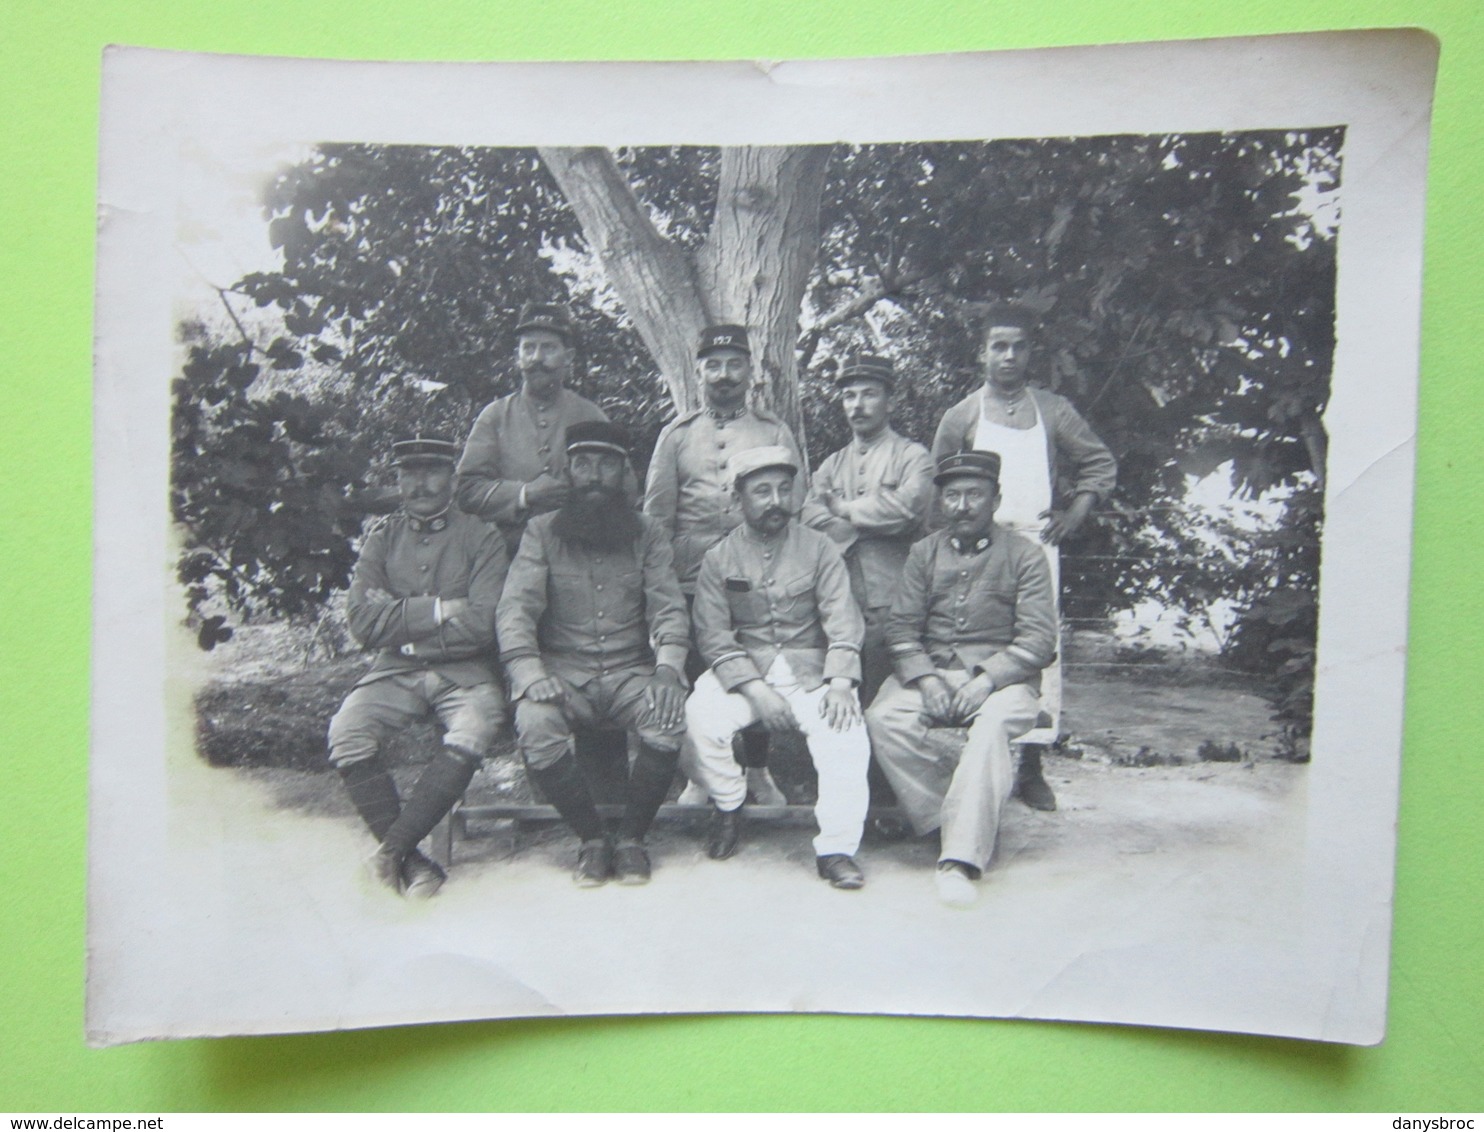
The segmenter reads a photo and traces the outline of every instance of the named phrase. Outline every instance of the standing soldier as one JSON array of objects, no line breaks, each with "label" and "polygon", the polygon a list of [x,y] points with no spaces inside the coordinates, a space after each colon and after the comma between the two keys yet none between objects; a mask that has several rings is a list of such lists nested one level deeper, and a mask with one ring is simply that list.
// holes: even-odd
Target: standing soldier
[{"label": "standing soldier", "polygon": [[[627,436],[619,425],[585,421],[568,429],[566,453],[572,480],[572,494],[559,510],[529,523],[497,612],[501,655],[509,673],[520,748],[529,774],[582,841],[574,880],[583,887],[600,885],[612,875],[621,883],[642,884],[650,879],[650,861],[642,842],[672,782],[683,733],[684,665],[690,637],[685,605],[674,575],[670,545],[657,523],[626,506],[622,486],[629,455]],[[615,846],[609,838],[573,750],[573,728],[615,725],[638,736],[638,752],[628,772],[624,812]]]},{"label": "standing soldier", "polygon": [[832,516],[821,526],[844,550],[854,592],[865,618],[861,702],[868,704],[892,668],[885,644],[886,619],[912,542],[922,534],[933,499],[934,463],[925,447],[898,434],[890,425],[895,379],[891,360],[863,354],[845,363],[836,382],[854,441],[823,461],[813,480],[813,496]]},{"label": "standing soldier", "polygon": [[522,307],[516,327],[517,343],[516,360],[521,376],[521,389],[486,406],[475,422],[457,467],[456,494],[461,509],[499,527],[506,539],[507,550],[513,557],[526,522],[535,515],[555,510],[566,501],[569,489],[565,477],[565,431],[574,423],[609,419],[598,406],[567,389],[576,352],[576,336],[569,310],[562,305],[527,303]]},{"label": "standing soldier", "polygon": [[[489,753],[507,712],[494,661],[495,613],[509,564],[502,537],[492,527],[450,507],[456,444],[444,439],[416,438],[392,445],[402,507],[367,535],[355,568],[348,598],[349,630],[364,648],[378,650],[373,663],[344,701],[329,727],[329,758],[340,774],[356,808],[380,844],[369,865],[376,880],[409,896],[432,896],[446,877],[416,846],[461,797],[481,759]],[[445,728],[442,749],[425,768],[404,808],[379,751],[385,735],[431,713]]]},{"label": "standing soldier", "polygon": [[[767,411],[749,407],[748,396],[754,375],[747,331],[740,325],[722,324],[704,329],[697,350],[697,371],[704,396],[705,406],[674,420],[660,433],[649,467],[642,510],[660,523],[673,542],[675,568],[682,590],[693,599],[703,556],[743,521],[732,487],[734,459],[740,452],[763,446],[783,446],[797,467],[803,467],[793,435],[783,421]],[[765,769],[767,737],[751,732],[743,734],[747,761],[756,770],[751,776],[755,796],[761,801],[783,802],[782,796]],[[692,663],[692,675],[700,669]]]},{"label": "standing soldier", "polygon": [[863,620],[852,596],[845,563],[827,535],[800,525],[795,518],[794,483],[799,467],[792,451],[780,445],[747,449],[733,459],[734,495],[744,522],[707,553],[698,576],[694,610],[696,637],[709,668],[699,678],[685,707],[693,776],[705,787],[716,807],[707,851],[713,859],[727,859],[737,850],[746,785],[730,744],[738,730],[758,720],[770,731],[803,731],[819,780],[814,846],[819,875],[838,889],[859,889],[865,880],[855,861],[868,806],[867,770],[871,753],[855,688],[859,681]]},{"label": "standing soldier", "polygon": [[[1117,464],[1112,454],[1066,398],[1027,383],[1036,321],[1028,310],[1010,303],[993,306],[985,317],[982,354],[984,385],[945,412],[935,436],[931,454],[936,461],[964,449],[997,451],[1003,459],[997,525],[1040,543],[1051,569],[1053,594],[1059,594],[1059,544],[1076,533],[1098,502],[1109,496],[1116,483]],[[1015,788],[1024,803],[1041,810],[1055,810],[1055,796],[1042,775],[1039,746],[1025,746]],[[1055,661],[1043,675],[1043,702],[1053,726],[1035,730],[1026,738],[1038,744],[1056,740],[1061,706],[1061,669]]]},{"label": "standing soldier", "polygon": [[[994,524],[1001,460],[994,452],[968,451],[943,458],[936,477],[948,526],[912,545],[890,615],[887,637],[895,668],[866,714],[874,754],[918,835],[942,829],[936,883],[940,899],[953,906],[974,901],[977,880],[993,855],[1003,805],[1010,795],[1012,774],[1010,742],[1036,725],[1041,672],[1056,652],[1057,627],[1049,564],[1034,543]],[[961,750],[947,751],[927,739],[932,726],[968,728]]]}]

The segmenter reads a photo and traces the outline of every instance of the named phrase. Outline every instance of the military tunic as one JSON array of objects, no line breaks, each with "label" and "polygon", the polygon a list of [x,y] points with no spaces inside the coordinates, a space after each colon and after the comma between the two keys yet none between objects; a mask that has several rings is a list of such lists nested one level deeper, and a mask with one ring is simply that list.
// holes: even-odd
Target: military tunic
[{"label": "military tunic", "polygon": [[[522,753],[530,767],[553,766],[569,748],[574,721],[590,728],[609,724],[638,732],[642,741],[661,750],[677,750],[684,732],[681,726],[661,731],[648,720],[647,691],[658,663],[681,675],[689,644],[689,619],[674,573],[669,543],[658,523],[639,515],[640,534],[630,546],[603,550],[563,538],[555,531],[555,514],[539,516],[528,525],[497,612],[501,654],[509,672]],[[525,698],[529,687],[550,676],[562,680],[568,693],[566,704],[540,704]]]},{"label": "military tunic", "polygon": [[683,591],[694,594],[697,576],[706,552],[743,521],[734,497],[729,461],[740,450],[778,444],[790,450],[799,469],[805,469],[792,434],[782,420],[767,411],[748,408],[733,419],[718,419],[706,410],[697,410],[673,421],[660,434],[650,463],[643,506],[644,513],[657,520],[673,542],[676,573]]},{"label": "military tunic", "polygon": [[[884,644],[887,616],[912,542],[923,533],[934,498],[934,464],[926,448],[888,428],[867,441],[856,440],[825,459],[815,474],[811,497],[830,517],[819,525],[844,549],[855,595],[865,617],[866,628],[862,653],[862,698],[868,702],[890,671],[891,663]],[[821,501],[826,494],[835,494],[842,517],[831,514]]]},{"label": "military tunic", "polygon": [[497,525],[505,533],[509,552],[513,557],[522,531],[532,512],[521,504],[521,488],[544,475],[560,479],[566,472],[566,430],[571,424],[587,421],[605,421],[609,418],[597,405],[563,387],[550,405],[541,404],[521,390],[491,403],[477,417],[457,468],[456,499],[462,510]]},{"label": "military tunic", "polygon": [[746,795],[745,774],[732,756],[732,736],[757,718],[750,702],[736,689],[761,678],[787,702],[803,734],[818,777],[816,856],[857,852],[868,805],[869,740],[862,722],[838,732],[829,727],[822,710],[828,680],[841,677],[858,683],[863,619],[852,595],[845,563],[829,536],[791,521],[779,535],[766,539],[744,525],[731,532],[707,554],[699,574],[694,609],[697,641],[710,668],[699,677],[686,705],[688,776],[702,785],[721,811],[736,810]]},{"label": "military tunic", "polygon": [[[1057,626],[1050,568],[1038,545],[1009,531],[993,527],[988,536],[966,545],[942,530],[916,543],[909,554],[890,617],[887,638],[896,668],[866,713],[873,753],[918,834],[942,828],[940,861],[959,861],[982,871],[992,856],[1002,809],[1010,796],[1013,774],[1010,742],[1035,727],[1040,705],[1037,695],[1040,673],[1056,654]],[[967,735],[962,743],[930,741],[930,729],[943,726],[925,718],[919,679],[936,673],[953,693],[981,673],[991,680],[991,692],[967,723]]]},{"label": "military tunic", "polygon": [[[488,751],[504,718],[504,703],[494,658],[495,613],[510,562],[500,533],[471,516],[454,510],[428,521],[398,511],[368,533],[355,568],[348,597],[347,615],[351,634],[364,648],[376,650],[376,656],[332,721],[330,731],[331,760],[340,765],[371,757],[386,733],[432,709],[446,726],[445,743],[480,757]],[[469,610],[455,621],[440,620],[441,599],[467,598]]]}]

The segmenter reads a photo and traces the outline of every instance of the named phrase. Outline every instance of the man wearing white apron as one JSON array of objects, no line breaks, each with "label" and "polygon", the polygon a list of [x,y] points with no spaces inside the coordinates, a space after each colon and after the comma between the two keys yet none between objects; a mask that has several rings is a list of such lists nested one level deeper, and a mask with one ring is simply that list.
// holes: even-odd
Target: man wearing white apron
[{"label": "man wearing white apron", "polygon": [[[985,384],[946,412],[937,431],[932,450],[934,460],[967,449],[994,451],[1002,457],[1000,480],[1001,501],[994,518],[997,525],[1035,540],[1046,554],[1059,604],[1059,544],[1079,529],[1093,509],[1115,487],[1117,466],[1113,455],[1066,399],[1027,383],[1035,320],[1026,309],[1007,304],[993,307],[986,317],[982,356]],[[1041,696],[1043,709],[1040,725],[1021,738],[1022,754],[1015,789],[1018,796],[1034,809],[1055,810],[1055,796],[1041,773],[1039,744],[1053,743],[1060,733],[1061,669],[1059,656],[1042,674]]]}]

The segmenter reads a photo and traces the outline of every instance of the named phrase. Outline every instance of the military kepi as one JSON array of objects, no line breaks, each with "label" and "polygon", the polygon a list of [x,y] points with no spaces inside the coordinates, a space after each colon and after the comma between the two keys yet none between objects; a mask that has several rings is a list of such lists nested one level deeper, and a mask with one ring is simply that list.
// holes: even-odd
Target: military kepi
[{"label": "military kepi", "polygon": [[868,354],[860,354],[849,358],[840,369],[836,379],[836,386],[843,386],[857,381],[872,380],[879,382],[889,390],[895,385],[895,379],[893,365],[890,359]]},{"label": "military kepi", "polygon": [[751,352],[746,327],[734,324],[720,324],[707,327],[701,334],[697,349],[697,358],[701,358],[718,349],[734,349],[750,356]]},{"label": "military kepi", "polygon": [[731,459],[730,464],[734,486],[740,486],[745,477],[764,470],[781,469],[795,475],[799,470],[792,454],[788,448],[780,445],[768,445],[743,450]]},{"label": "military kepi", "polygon": [[555,333],[563,337],[569,345],[574,341],[575,333],[572,317],[567,307],[557,304],[532,303],[528,302],[521,307],[515,330],[517,335],[526,331],[539,330]]},{"label": "military kepi", "polygon": [[571,424],[566,430],[566,449],[569,454],[585,451],[612,452],[627,458],[629,454],[629,443],[627,431],[621,425],[606,421],[584,421]]},{"label": "military kepi", "polygon": [[459,454],[459,447],[452,441],[444,438],[419,436],[414,438],[395,441],[392,446],[392,463],[394,467],[424,464],[456,464]]},{"label": "military kepi", "polygon": [[1002,460],[1000,455],[992,451],[975,449],[949,454],[939,461],[934,483],[940,486],[950,479],[962,477],[980,478],[998,484]]}]

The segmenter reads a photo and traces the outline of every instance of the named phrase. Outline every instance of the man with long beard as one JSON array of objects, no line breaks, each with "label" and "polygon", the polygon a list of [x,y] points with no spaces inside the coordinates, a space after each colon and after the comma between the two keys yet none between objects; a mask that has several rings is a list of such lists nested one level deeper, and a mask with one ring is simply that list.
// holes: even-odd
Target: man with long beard
[{"label": "man with long beard", "polygon": [[[501,656],[509,674],[519,745],[529,775],[581,840],[574,880],[581,886],[598,886],[611,877],[626,885],[648,882],[652,867],[643,841],[672,781],[682,737],[686,686],[683,670],[689,643],[689,622],[674,570],[671,544],[660,524],[628,507],[622,492],[630,448],[623,428],[607,422],[580,422],[567,428],[566,458],[572,489],[560,509],[530,520],[511,568],[497,616]],[[637,752],[629,768],[623,813],[615,839],[609,836],[573,750],[573,732],[607,726],[620,728],[637,736]]]}]

